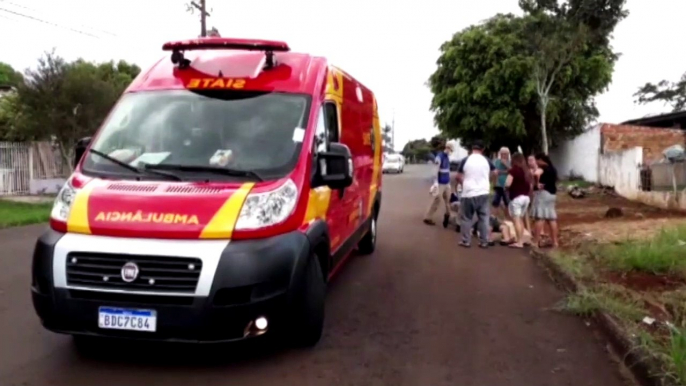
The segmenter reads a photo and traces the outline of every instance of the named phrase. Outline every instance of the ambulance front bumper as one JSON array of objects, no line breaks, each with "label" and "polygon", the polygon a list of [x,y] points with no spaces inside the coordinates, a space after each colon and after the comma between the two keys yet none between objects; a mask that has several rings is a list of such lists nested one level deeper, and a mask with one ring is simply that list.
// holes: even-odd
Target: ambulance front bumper
[{"label": "ambulance front bumper", "polygon": [[[159,240],[109,237],[59,233],[49,229],[37,242],[33,258],[31,293],[35,310],[45,328],[58,333],[134,339],[188,342],[223,342],[241,340],[272,333],[285,325],[291,285],[298,279],[302,264],[309,255],[310,245],[307,236],[297,231],[265,239],[240,241],[200,240]],[[149,260],[159,264],[174,264],[195,258],[200,271],[195,289],[170,290],[174,282],[172,277],[157,277],[159,283],[173,283],[168,286],[158,284],[145,288],[148,282],[145,265]],[[154,331],[112,329],[101,327],[104,310],[141,310],[147,315],[155,315]],[[124,274],[103,266],[113,261],[140,261],[140,277],[133,287],[119,279]],[[255,329],[255,320],[266,317],[268,328],[260,330]],[[101,276],[110,275],[108,282],[97,276],[104,272]]]}]

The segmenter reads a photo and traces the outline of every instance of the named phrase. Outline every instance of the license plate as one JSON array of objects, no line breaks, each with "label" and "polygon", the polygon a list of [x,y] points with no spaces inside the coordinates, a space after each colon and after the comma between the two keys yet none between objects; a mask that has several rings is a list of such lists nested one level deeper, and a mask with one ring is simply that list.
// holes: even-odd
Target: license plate
[{"label": "license plate", "polygon": [[136,331],[155,332],[157,319],[155,310],[128,309],[105,307],[99,307],[99,319],[98,323],[100,328],[105,329],[110,329]]}]

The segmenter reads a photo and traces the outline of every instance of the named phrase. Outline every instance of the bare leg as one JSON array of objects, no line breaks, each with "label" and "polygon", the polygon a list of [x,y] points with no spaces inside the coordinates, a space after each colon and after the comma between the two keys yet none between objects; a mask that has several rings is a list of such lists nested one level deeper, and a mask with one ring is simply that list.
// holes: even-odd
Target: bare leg
[{"label": "bare leg", "polygon": [[531,227],[530,217],[529,216],[528,211],[524,214],[525,227],[528,232],[533,234],[533,231]]},{"label": "bare leg", "polygon": [[506,242],[510,242],[512,239],[513,235],[511,235],[510,231],[508,226],[504,225],[501,225],[500,229],[502,236],[502,241]]},{"label": "bare leg", "polygon": [[534,224],[534,229],[532,235],[532,244],[535,246],[539,246],[540,244],[542,232],[544,225],[544,221],[542,220],[536,220]]},{"label": "bare leg", "polygon": [[516,236],[516,242],[509,246],[516,248],[523,248],[523,222],[521,217],[514,217],[513,220]]},{"label": "bare leg", "polygon": [[553,221],[548,221],[548,224],[550,228],[550,233],[552,242],[552,246],[555,248],[559,247],[559,233],[558,225],[556,220],[551,220]]},{"label": "bare leg", "polygon": [[424,218],[424,222],[428,224],[433,225],[434,223],[432,218],[434,214],[438,208],[441,199],[440,194],[439,196],[433,197],[430,205],[426,213]]}]

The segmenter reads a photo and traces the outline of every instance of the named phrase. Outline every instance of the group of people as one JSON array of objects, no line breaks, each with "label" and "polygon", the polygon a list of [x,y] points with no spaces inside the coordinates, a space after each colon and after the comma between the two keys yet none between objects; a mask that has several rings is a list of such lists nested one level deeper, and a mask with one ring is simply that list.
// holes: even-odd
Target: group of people
[{"label": "group of people", "polygon": [[[450,176],[450,155],[454,150],[451,144],[446,144],[444,150],[436,158],[438,169],[431,189],[432,201],[423,221],[428,225],[435,225],[433,218],[441,203],[446,207],[442,225],[447,228],[454,216],[457,220],[457,229],[461,234],[460,245],[467,248],[471,247],[472,235],[478,235],[480,248],[487,248],[494,245],[499,234],[501,244],[514,248],[521,248],[531,245],[541,248],[559,246],[556,207],[557,184],[558,178],[557,171],[549,157],[545,154],[532,155],[527,157],[521,153],[512,154],[507,147],[501,148],[495,161],[484,156],[484,145],[480,140],[472,143],[469,155],[460,161],[455,179]],[[543,238],[546,233],[549,237],[549,242],[544,243]]]}]

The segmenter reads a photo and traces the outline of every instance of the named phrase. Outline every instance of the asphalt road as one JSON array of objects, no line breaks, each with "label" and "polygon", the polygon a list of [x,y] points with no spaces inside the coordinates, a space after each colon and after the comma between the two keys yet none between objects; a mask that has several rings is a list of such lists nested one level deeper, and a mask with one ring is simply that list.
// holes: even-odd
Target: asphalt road
[{"label": "asphalt road", "polygon": [[309,350],[285,350],[263,344],[195,347],[167,345],[104,346],[102,358],[84,357],[76,352],[69,337],[50,333],[42,329],[30,303],[30,257],[34,241],[43,226],[19,228],[0,231],[0,386],[82,386],[266,385],[418,385],[484,386],[491,385],[554,386],[559,385],[612,386],[625,384],[618,366],[607,352],[605,343],[579,319],[552,310],[563,296],[525,252],[496,247],[484,251],[477,248],[458,250],[456,233],[420,223],[428,201],[427,168],[422,166],[407,166],[404,174],[384,177],[384,198],[379,227],[377,251],[373,256],[353,258],[329,286],[325,334],[318,346]]}]

